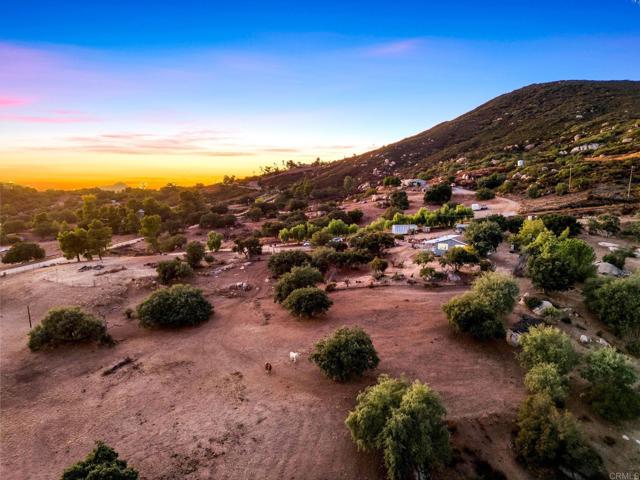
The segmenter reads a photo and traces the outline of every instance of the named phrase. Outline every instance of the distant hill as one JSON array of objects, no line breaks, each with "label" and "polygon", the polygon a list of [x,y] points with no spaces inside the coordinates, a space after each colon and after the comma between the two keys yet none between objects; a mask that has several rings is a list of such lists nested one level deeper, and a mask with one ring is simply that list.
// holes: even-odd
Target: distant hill
[{"label": "distant hill", "polygon": [[[631,166],[636,164],[634,181],[640,184],[640,81],[583,81],[573,80],[531,85],[500,96],[455,119],[440,124],[419,134],[361,155],[316,167],[302,167],[264,177],[265,185],[283,186],[303,177],[309,178],[316,187],[340,186],[345,175],[353,176],[358,183],[377,182],[386,175],[420,176],[426,179],[454,176],[458,182],[474,185],[476,178],[496,172],[505,176],[507,182],[501,189],[522,192],[534,182],[542,195],[553,192],[558,182],[568,184],[570,175],[572,191],[583,191],[605,185],[610,192],[621,191],[628,180]],[[524,160],[524,166],[518,167],[518,160]]]}]

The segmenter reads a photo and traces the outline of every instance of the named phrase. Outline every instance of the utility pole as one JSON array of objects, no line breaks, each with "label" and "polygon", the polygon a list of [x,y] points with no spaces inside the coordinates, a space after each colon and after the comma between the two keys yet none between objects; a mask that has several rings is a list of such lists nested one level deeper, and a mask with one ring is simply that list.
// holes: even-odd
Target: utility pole
[{"label": "utility pole", "polygon": [[568,191],[571,192],[572,176],[572,165],[570,165],[569,180],[569,182]]},{"label": "utility pole", "polygon": [[32,326],[32,323],[30,310],[30,306],[28,304],[27,306],[27,311],[29,323],[29,327],[31,330]]},{"label": "utility pole", "polygon": [[629,181],[628,185],[627,198],[628,200],[630,198],[631,186],[632,182],[633,172],[634,167],[632,164],[630,171]]}]

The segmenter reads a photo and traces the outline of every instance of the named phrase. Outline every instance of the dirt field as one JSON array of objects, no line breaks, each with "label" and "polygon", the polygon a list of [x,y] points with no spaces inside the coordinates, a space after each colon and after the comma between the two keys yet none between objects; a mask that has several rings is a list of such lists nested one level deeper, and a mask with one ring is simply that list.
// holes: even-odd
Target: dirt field
[{"label": "dirt field", "polygon": [[[59,266],[55,275],[45,269],[3,279],[1,355],[2,369],[2,479],[55,479],[64,468],[84,455],[98,438],[109,442],[147,478],[382,478],[380,457],[357,452],[343,423],[358,391],[384,372],[424,380],[440,392],[457,429],[453,440],[462,449],[489,456],[492,463],[513,478],[527,478],[508,452],[508,434],[516,406],[523,396],[522,373],[513,358],[513,350],[501,341],[483,344],[452,334],[441,311],[441,303],[460,291],[460,287],[431,290],[408,286],[349,289],[331,294],[335,303],[325,320],[297,321],[272,302],[265,260],[245,266],[239,258],[234,268],[215,276],[213,267],[195,281],[215,306],[215,315],[203,326],[175,331],[145,331],[123,316],[124,308],[135,305],[148,294],[152,268],[141,265],[154,257],[138,257],[124,261],[128,269],[117,274],[96,276],[94,271],[78,273],[78,264]],[[97,314],[103,314],[118,344],[113,348],[81,347],[34,354],[26,348],[27,319],[25,309],[29,303],[34,319],[40,319],[49,307],[61,304],[80,304]],[[378,370],[360,381],[343,385],[328,380],[306,358],[314,342],[341,325],[360,325],[370,333],[382,360]],[[249,281],[255,288],[232,299],[220,294],[218,289],[239,281]],[[135,362],[105,377],[102,371],[128,356]],[[298,364],[288,362],[289,350],[303,353]],[[271,377],[264,374],[263,365],[267,360],[275,366]],[[222,252],[221,257],[232,262],[234,255]],[[481,440],[490,435],[494,444]]]}]

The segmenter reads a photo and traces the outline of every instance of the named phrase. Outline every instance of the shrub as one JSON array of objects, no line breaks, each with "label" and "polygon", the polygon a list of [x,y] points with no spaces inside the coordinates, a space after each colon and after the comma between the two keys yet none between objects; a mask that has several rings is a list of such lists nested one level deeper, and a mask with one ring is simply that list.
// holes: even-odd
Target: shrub
[{"label": "shrub", "polygon": [[[544,394],[537,394],[527,398],[520,409],[518,419],[518,432],[514,443],[516,454],[519,460],[529,467],[554,469],[564,468],[578,473],[583,477],[596,478],[602,467],[602,461],[595,451],[587,444],[575,420],[569,413],[560,411],[549,396]],[[557,478],[557,476],[548,472],[544,478]]]},{"label": "shrub", "polygon": [[528,187],[528,188],[526,192],[527,196],[532,199],[538,198],[540,195],[540,191],[538,186],[534,184],[533,184]]},{"label": "shrub", "polygon": [[36,243],[26,242],[19,242],[12,245],[10,249],[6,252],[2,258],[2,263],[8,264],[13,263],[18,263],[41,259],[45,258],[45,250]]},{"label": "shrub", "polygon": [[519,288],[514,278],[509,275],[493,272],[487,272],[474,281],[472,291],[493,310],[499,315],[507,314],[513,310],[519,293]]},{"label": "shrub", "polygon": [[416,380],[411,386],[403,379],[394,379],[381,374],[376,385],[368,387],[358,395],[356,407],[347,417],[346,423],[357,446],[364,450],[381,450],[383,454],[388,478],[395,480],[408,478],[417,471],[428,477],[432,471],[441,467],[449,461],[451,453],[448,433],[444,420],[446,412],[437,394],[426,385]]},{"label": "shrub", "polygon": [[635,419],[640,415],[640,395],[632,388],[638,377],[634,369],[626,360],[625,356],[612,348],[608,347],[589,353],[586,358],[586,365],[581,373],[584,378],[590,382],[589,397],[592,407],[598,414],[609,420],[615,421]]},{"label": "shrub", "polygon": [[568,187],[566,183],[561,182],[556,184],[555,191],[558,196],[562,196],[568,193]]},{"label": "shrub", "polygon": [[608,235],[614,235],[620,231],[620,222],[619,218],[613,215],[607,214],[602,214],[595,219],[591,219],[588,224],[589,233],[593,234],[597,234],[603,232]]},{"label": "shrub", "polygon": [[62,480],[138,480],[138,472],[132,468],[128,466],[126,461],[119,459],[118,453],[110,447],[102,442],[97,442],[96,447],[84,460],[77,463],[66,469],[62,475]]},{"label": "shrub", "polygon": [[205,248],[203,244],[197,241],[192,241],[187,244],[186,249],[186,260],[189,265],[193,268],[197,268],[199,266],[205,255]]},{"label": "shrub", "polygon": [[448,202],[451,198],[452,194],[452,189],[450,185],[451,184],[443,183],[430,187],[425,193],[424,196],[424,203],[444,203]]},{"label": "shrub", "polygon": [[85,312],[78,307],[57,307],[49,310],[41,323],[33,328],[29,333],[28,347],[33,351],[56,347],[65,344],[74,344],[95,341],[108,344],[113,341],[107,333],[106,328],[102,321]]},{"label": "shrub", "polygon": [[492,190],[488,188],[484,187],[479,189],[478,189],[476,193],[476,198],[479,200],[489,200],[495,198],[495,194],[493,190]]},{"label": "shrub", "polygon": [[213,311],[213,307],[204,297],[201,290],[187,285],[178,284],[171,287],[161,289],[153,293],[137,307],[136,311],[141,327],[176,327],[199,324],[209,319]]},{"label": "shrub", "polygon": [[465,238],[474,249],[482,256],[487,256],[490,252],[495,251],[499,244],[502,242],[503,238],[502,228],[499,224],[492,221],[483,221],[479,222],[475,221],[470,223],[470,224],[465,232]]},{"label": "shrub", "polygon": [[273,254],[268,260],[268,267],[274,277],[278,277],[290,271],[293,267],[307,264],[311,264],[311,256],[302,250],[289,250]]},{"label": "shrub", "polygon": [[527,307],[531,310],[535,309],[536,308],[542,304],[542,300],[540,298],[533,296],[525,296],[524,298],[524,302]]},{"label": "shrub", "polygon": [[568,392],[568,385],[567,378],[559,373],[556,365],[552,363],[539,363],[531,368],[526,374],[524,382],[526,387],[531,394],[546,394],[557,403],[562,404],[566,399]]},{"label": "shrub", "polygon": [[620,248],[603,256],[602,261],[610,263],[620,269],[624,269],[626,258],[634,256],[633,251],[629,249]]},{"label": "shrub", "polygon": [[372,273],[383,273],[388,267],[388,263],[387,261],[376,256],[373,260],[370,261],[368,265]]},{"label": "shrub", "polygon": [[386,176],[383,180],[383,186],[387,187],[388,186],[400,186],[401,184],[401,180],[399,177],[391,176]]},{"label": "shrub", "polygon": [[391,206],[400,210],[405,210],[409,208],[409,202],[408,197],[406,192],[402,191],[398,191],[390,193],[389,199]]},{"label": "shrub", "polygon": [[555,365],[559,373],[563,375],[569,373],[578,362],[578,356],[574,350],[569,337],[565,333],[554,327],[542,325],[533,327],[519,339],[522,349],[518,356],[518,360],[524,369],[529,370],[539,364],[546,363],[550,363]]},{"label": "shrub", "polygon": [[234,242],[235,244],[232,251],[243,254],[246,258],[250,258],[253,256],[262,254],[262,247],[258,238],[254,237],[250,237],[245,239],[236,239]]},{"label": "shrub", "polygon": [[638,336],[640,332],[640,273],[636,273],[630,277],[612,280],[599,278],[590,279],[585,285],[583,292],[587,306],[596,313],[603,322],[613,329],[617,336]]},{"label": "shrub", "polygon": [[433,252],[424,250],[416,254],[414,258],[414,262],[419,265],[424,265],[431,262],[435,259],[435,256]]},{"label": "shrub", "polygon": [[210,231],[207,236],[207,246],[211,252],[212,251],[218,252],[221,247],[223,239],[223,235],[214,231]]},{"label": "shrub", "polygon": [[379,359],[370,337],[359,327],[350,328],[342,327],[337,330],[330,336],[319,341],[315,346],[310,358],[327,376],[333,380],[343,382],[363,375],[366,370],[376,368],[379,363]]},{"label": "shrub", "polygon": [[313,267],[304,266],[300,267],[293,267],[290,272],[283,274],[279,279],[274,286],[274,301],[281,303],[295,290],[297,289],[315,286],[318,283],[323,281],[323,277],[320,271]]},{"label": "shrub", "polygon": [[333,303],[329,298],[325,292],[315,287],[307,287],[294,290],[283,302],[283,306],[292,314],[299,317],[311,317],[327,312]]},{"label": "shrub", "polygon": [[479,264],[480,259],[477,253],[471,249],[462,247],[454,247],[445,252],[445,254],[438,259],[440,265],[444,267],[451,266],[453,267],[454,271],[458,271],[466,264]]},{"label": "shrub", "polygon": [[162,261],[158,263],[156,269],[160,283],[167,284],[176,279],[184,279],[193,276],[193,271],[190,265],[177,258],[169,261]]},{"label": "shrub", "polygon": [[553,232],[556,236],[560,236],[566,229],[569,229],[569,236],[573,237],[577,235],[581,232],[582,226],[573,215],[560,214],[545,214],[541,218],[546,228]]},{"label": "shrub", "polygon": [[183,247],[187,242],[186,236],[179,234],[171,236],[169,235],[164,236],[160,236],[158,240],[158,248],[160,252],[172,252],[179,248]]},{"label": "shrub", "polygon": [[374,255],[379,255],[387,248],[392,248],[395,244],[394,237],[387,233],[377,232],[360,232],[351,237],[349,241],[351,247],[358,250],[365,250]]},{"label": "shrub", "polygon": [[471,334],[475,338],[483,340],[505,336],[505,329],[503,323],[498,317],[495,311],[486,303],[481,300],[474,292],[469,292],[461,296],[455,297],[443,305],[443,309],[451,326],[457,331]]}]

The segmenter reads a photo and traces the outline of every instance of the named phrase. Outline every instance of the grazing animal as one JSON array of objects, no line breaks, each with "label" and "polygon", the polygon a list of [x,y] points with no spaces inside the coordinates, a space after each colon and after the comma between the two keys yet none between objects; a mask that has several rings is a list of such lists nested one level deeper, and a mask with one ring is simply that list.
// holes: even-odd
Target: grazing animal
[{"label": "grazing animal", "polygon": [[268,362],[266,362],[264,367],[267,374],[270,374],[272,370],[272,365]]},{"label": "grazing animal", "polygon": [[289,358],[291,362],[296,363],[299,357],[300,353],[298,352],[290,352],[289,354]]}]

